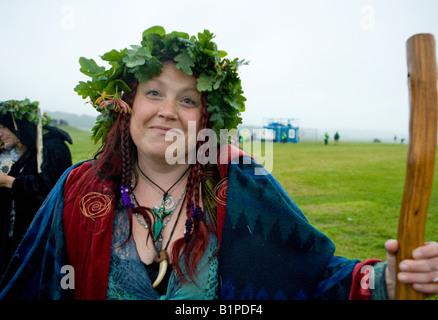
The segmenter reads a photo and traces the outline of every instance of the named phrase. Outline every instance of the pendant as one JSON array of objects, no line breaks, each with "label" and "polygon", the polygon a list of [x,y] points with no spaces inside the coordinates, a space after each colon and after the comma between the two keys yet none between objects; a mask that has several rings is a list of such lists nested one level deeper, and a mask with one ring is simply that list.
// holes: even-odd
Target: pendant
[{"label": "pendant", "polygon": [[175,206],[175,202],[174,198],[170,195],[168,194],[165,198],[163,197],[160,201],[159,207],[160,205],[160,207],[164,205],[165,210],[169,210],[173,208]]},{"label": "pendant", "polygon": [[163,228],[163,224],[162,219],[160,219],[158,218],[154,224],[154,233],[153,238],[154,236],[154,242],[156,242],[161,234],[161,232]]},{"label": "pendant", "polygon": [[155,262],[159,263],[159,270],[158,275],[156,279],[152,285],[153,288],[156,288],[162,281],[167,271],[168,263],[168,257],[167,252],[166,250],[162,250],[157,253],[157,255],[154,259]]}]

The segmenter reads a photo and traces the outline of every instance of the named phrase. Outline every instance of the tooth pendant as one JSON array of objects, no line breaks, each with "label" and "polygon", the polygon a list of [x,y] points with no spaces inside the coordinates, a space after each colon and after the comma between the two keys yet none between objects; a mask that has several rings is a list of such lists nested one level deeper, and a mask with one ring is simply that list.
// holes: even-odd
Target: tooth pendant
[{"label": "tooth pendant", "polygon": [[158,275],[156,279],[152,285],[153,288],[156,288],[162,281],[167,271],[168,263],[168,258],[167,251],[165,250],[161,250],[154,259],[155,262],[159,263],[159,270]]}]

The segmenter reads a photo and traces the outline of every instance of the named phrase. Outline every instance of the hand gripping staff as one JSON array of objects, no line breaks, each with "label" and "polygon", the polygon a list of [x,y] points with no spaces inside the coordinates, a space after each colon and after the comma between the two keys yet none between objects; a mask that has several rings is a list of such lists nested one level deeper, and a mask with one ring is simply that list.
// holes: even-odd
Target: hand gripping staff
[{"label": "hand gripping staff", "polygon": [[[410,116],[409,129],[410,139],[407,160],[406,175],[399,220],[398,235],[399,249],[397,253],[397,274],[399,271],[399,264],[403,259],[412,259],[412,250],[424,244],[426,218],[433,180],[437,140],[437,124],[438,120],[437,111],[437,68],[434,36],[430,34],[416,34],[408,39],[406,45],[407,52],[408,82],[410,105]],[[425,295],[413,289],[412,285],[408,285],[397,281],[396,286],[395,298],[399,300],[417,300],[424,299]]]}]

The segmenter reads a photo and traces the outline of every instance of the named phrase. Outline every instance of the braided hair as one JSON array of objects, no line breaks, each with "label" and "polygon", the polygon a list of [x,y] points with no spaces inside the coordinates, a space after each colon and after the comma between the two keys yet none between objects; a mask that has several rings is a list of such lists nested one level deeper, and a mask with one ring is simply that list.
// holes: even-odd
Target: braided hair
[{"label": "braided hair", "polygon": [[[208,231],[209,229],[204,219],[198,215],[193,215],[193,208],[201,208],[201,200],[200,187],[205,174],[206,166],[196,161],[189,174],[186,189],[186,218],[187,216],[186,229],[189,222],[192,228],[191,233],[175,241],[172,251],[172,261],[179,261],[179,256],[182,250],[184,254],[184,265],[190,279],[194,282],[193,276],[196,272],[196,266],[201,259],[207,247],[208,241]],[[201,129],[207,128],[208,122],[208,115],[205,103],[203,105],[201,120]],[[184,280],[180,267],[177,263],[176,270],[179,278]],[[197,151],[205,142],[201,141],[197,141]]]}]

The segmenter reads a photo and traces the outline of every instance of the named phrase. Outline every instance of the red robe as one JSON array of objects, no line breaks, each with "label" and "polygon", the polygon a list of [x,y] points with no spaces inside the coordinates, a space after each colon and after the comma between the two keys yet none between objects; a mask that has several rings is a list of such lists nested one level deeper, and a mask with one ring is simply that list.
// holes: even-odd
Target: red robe
[{"label": "red robe", "polygon": [[[77,182],[87,170],[93,170],[90,162],[86,162],[72,171],[67,180],[65,186],[65,206],[63,214],[64,232],[65,232],[67,256],[69,260],[69,264],[73,266],[75,271],[75,299],[106,299],[109,273],[109,268],[111,253],[112,231],[116,205],[114,192],[116,185],[107,180],[102,183],[102,179],[96,175],[92,180],[87,182],[87,188],[106,195],[109,195],[111,200],[109,210],[105,216],[94,219],[85,216],[81,211],[81,206],[85,211],[87,203],[76,198],[74,194],[68,192],[75,187]],[[86,200],[87,194],[82,200]]]}]

